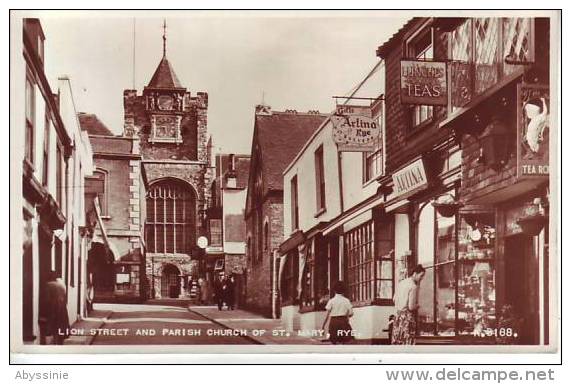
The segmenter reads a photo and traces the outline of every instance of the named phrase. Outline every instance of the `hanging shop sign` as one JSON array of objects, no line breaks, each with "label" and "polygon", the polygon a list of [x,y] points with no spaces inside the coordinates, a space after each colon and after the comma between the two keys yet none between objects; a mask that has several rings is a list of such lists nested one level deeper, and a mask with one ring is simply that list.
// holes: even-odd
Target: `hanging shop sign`
[{"label": "hanging shop sign", "polygon": [[379,149],[381,141],[381,128],[380,124],[377,120],[365,115],[360,115],[336,114],[331,117],[331,121],[333,126],[333,138],[338,147],[338,151],[355,152],[371,152]]},{"label": "hanging shop sign", "polygon": [[341,115],[354,115],[372,117],[372,110],[370,106],[369,106],[341,104],[336,106],[336,114]]},{"label": "hanging shop sign", "polygon": [[422,158],[419,159],[392,174],[393,185],[394,183],[393,191],[395,198],[410,194],[413,192],[426,188],[428,184],[425,168]]},{"label": "hanging shop sign", "polygon": [[517,165],[517,177],[549,177],[549,87],[542,85],[518,84],[517,93]]},{"label": "hanging shop sign", "polygon": [[401,91],[401,103],[406,104],[431,105],[448,105],[447,78],[447,71],[446,62],[411,60],[406,59],[401,61],[401,73],[400,77]]}]

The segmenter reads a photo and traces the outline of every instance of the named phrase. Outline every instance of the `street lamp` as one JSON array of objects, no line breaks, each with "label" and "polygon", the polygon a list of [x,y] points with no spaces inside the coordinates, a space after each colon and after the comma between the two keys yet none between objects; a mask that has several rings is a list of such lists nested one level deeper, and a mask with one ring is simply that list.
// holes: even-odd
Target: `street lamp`
[{"label": "street lamp", "polygon": [[204,271],[205,273],[205,266],[204,268],[205,261],[205,257],[206,251],[205,251],[208,245],[208,238],[205,236],[199,236],[197,240],[197,245],[200,250],[199,261],[199,275],[200,277]]}]

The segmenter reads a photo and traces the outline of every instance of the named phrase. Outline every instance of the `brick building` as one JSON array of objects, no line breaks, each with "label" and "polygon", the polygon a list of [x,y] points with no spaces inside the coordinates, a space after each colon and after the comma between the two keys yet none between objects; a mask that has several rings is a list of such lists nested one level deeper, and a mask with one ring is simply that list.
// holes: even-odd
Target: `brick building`
[{"label": "brick building", "polygon": [[145,172],[149,185],[146,195],[145,243],[147,250],[146,264],[147,277],[151,284],[151,293],[156,297],[181,297],[188,294],[187,284],[190,277],[199,275],[199,260],[203,252],[197,247],[197,237],[207,234],[206,211],[214,175],[211,167],[207,120],[208,94],[200,91],[194,95],[180,83],[166,55],[166,37],[165,44],[163,55],[155,72],[141,94],[134,90],[124,90],[124,137],[137,138],[140,144],[141,168]]},{"label": "brick building", "polygon": [[278,269],[277,250],[283,239],[283,171],[305,142],[326,118],[317,112],[300,113],[295,111],[277,112],[267,106],[259,105],[256,110],[245,213],[247,238],[246,242],[247,262],[246,287],[246,306],[269,316],[278,316],[277,277]]},{"label": "brick building", "polygon": [[92,190],[98,198],[99,210],[98,214],[102,224],[97,230],[90,252],[89,272],[94,289],[94,301],[111,301],[136,302],[146,299],[149,287],[145,272],[145,249],[142,234],[144,220],[145,202],[141,197],[145,195],[146,185],[145,175],[140,166],[141,157],[139,149],[139,138],[116,136],[93,114],[80,113],[78,116],[82,129],[89,133],[89,137],[93,150],[93,158],[95,169],[89,181],[92,185],[99,185]]}]

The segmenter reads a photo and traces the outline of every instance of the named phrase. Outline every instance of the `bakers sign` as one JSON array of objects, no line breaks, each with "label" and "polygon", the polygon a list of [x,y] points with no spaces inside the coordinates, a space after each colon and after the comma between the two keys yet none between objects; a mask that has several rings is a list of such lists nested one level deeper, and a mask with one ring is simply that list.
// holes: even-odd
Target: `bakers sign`
[{"label": "bakers sign", "polygon": [[331,117],[333,128],[333,138],[338,147],[338,151],[355,152],[370,152],[375,150],[378,146],[381,131],[379,123],[374,119],[368,116],[360,115],[340,115],[336,114]]},{"label": "bakers sign", "polygon": [[406,104],[431,105],[447,105],[447,71],[446,62],[410,60],[401,60],[401,103]]}]

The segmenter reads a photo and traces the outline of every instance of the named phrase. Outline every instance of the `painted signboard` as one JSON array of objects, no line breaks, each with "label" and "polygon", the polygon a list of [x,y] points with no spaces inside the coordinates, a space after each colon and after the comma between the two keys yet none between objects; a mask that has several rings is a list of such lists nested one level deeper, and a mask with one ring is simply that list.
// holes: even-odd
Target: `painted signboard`
[{"label": "painted signboard", "polygon": [[331,121],[333,126],[333,138],[338,147],[338,151],[355,152],[371,152],[377,150],[381,142],[381,127],[379,121],[368,116],[362,115],[342,115],[336,114],[331,117]]},{"label": "painted signboard", "polygon": [[549,177],[549,87],[542,85],[518,84],[517,93],[517,162],[517,177]]},{"label": "painted signboard", "polygon": [[400,81],[401,87],[401,103],[406,104],[431,105],[447,105],[448,101],[447,82],[447,71],[446,62],[411,60],[405,59],[401,61]]},{"label": "painted signboard", "polygon": [[392,174],[393,186],[393,193],[395,198],[403,196],[424,188],[428,187],[428,182],[424,165],[422,158],[420,158]]}]

